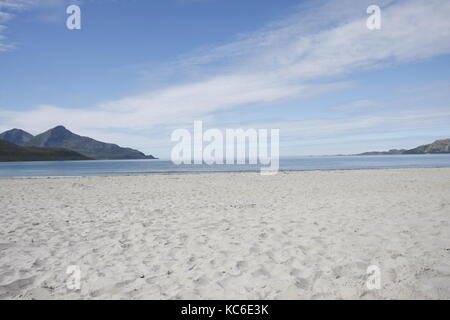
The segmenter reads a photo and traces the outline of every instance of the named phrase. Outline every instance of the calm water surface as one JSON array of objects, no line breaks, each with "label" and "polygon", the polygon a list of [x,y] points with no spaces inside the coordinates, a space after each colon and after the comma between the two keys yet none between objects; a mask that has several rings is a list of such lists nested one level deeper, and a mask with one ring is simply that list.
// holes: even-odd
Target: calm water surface
[{"label": "calm water surface", "polygon": [[[253,165],[183,165],[177,166],[170,161],[160,160],[100,160],[96,161],[67,161],[45,162],[0,162],[0,177],[23,176],[91,176],[124,175],[159,173],[184,173],[207,172],[226,172],[259,171],[259,166]],[[369,156],[314,156],[291,158],[284,158],[280,160],[280,170],[289,171],[317,170],[352,169],[406,168],[450,167],[450,154],[441,154],[439,155],[401,155]]]}]

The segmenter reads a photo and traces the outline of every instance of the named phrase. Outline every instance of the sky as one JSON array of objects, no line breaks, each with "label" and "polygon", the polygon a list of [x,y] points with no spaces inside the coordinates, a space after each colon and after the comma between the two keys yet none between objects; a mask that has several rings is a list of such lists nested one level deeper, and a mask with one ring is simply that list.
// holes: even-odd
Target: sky
[{"label": "sky", "polygon": [[[450,138],[450,0],[335,0],[329,1],[255,0],[0,0],[0,132],[18,127],[35,135],[60,124],[78,134],[136,149],[167,159],[174,144],[169,139],[174,129],[191,129],[195,120],[202,120],[205,128],[235,128],[280,129],[280,156],[343,154],[398,148],[411,148],[442,138]],[[72,4],[80,5],[81,13],[81,30],[68,30],[66,8]],[[381,30],[369,30],[366,25],[368,6],[374,4],[381,8]]]}]

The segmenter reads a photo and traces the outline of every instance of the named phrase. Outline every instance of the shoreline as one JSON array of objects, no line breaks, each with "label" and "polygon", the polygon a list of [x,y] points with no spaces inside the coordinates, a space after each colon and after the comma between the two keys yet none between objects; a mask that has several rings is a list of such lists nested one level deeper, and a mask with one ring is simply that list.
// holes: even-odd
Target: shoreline
[{"label": "shoreline", "polygon": [[[98,175],[85,175],[63,176],[53,175],[55,176],[0,176],[0,179],[49,179],[56,178],[54,179],[76,178],[95,177],[99,178],[106,177],[143,177],[157,175],[165,176],[174,175],[183,175],[214,174],[242,174],[247,173],[260,175],[260,170],[249,171],[186,171],[180,172],[176,171],[164,172],[156,172],[138,173],[134,174],[130,173],[122,174]],[[278,170],[277,174],[282,174],[302,172],[324,172],[347,171],[358,171],[395,170],[399,170],[422,169],[426,170],[431,169],[443,169],[450,168],[450,164],[449,166],[421,167],[386,168],[363,168],[341,169],[315,169],[293,170]]]}]

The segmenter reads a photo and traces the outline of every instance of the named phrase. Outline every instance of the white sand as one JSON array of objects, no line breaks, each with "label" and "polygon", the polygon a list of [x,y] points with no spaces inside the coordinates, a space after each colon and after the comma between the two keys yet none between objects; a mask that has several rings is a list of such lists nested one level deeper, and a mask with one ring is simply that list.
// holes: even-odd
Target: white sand
[{"label": "white sand", "polygon": [[[255,173],[238,173],[27,179],[0,179],[0,298],[39,299],[55,298],[76,299],[122,298],[127,299],[280,299],[361,298],[365,299],[404,298],[408,299],[425,298],[450,299],[450,169],[419,169],[301,172],[281,173],[275,176],[261,176]],[[69,290],[66,286],[66,267],[77,264],[81,269],[81,290]],[[378,265],[381,271],[381,290],[368,290],[366,286],[366,270],[369,265]]]}]

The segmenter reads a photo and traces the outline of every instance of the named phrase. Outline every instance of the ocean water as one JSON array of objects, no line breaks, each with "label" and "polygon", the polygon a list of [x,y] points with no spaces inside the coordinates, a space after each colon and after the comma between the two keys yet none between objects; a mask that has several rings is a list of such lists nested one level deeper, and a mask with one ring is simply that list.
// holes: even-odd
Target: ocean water
[{"label": "ocean water", "polygon": [[[188,173],[211,172],[227,172],[260,171],[259,165],[175,165],[171,161],[159,160],[99,160],[97,161],[63,161],[41,162],[0,162],[0,177],[41,176],[94,176],[129,175],[159,173]],[[321,170],[352,169],[408,168],[450,167],[450,154],[441,154],[437,155],[395,155],[373,156],[311,156],[280,159],[280,171]]]}]

